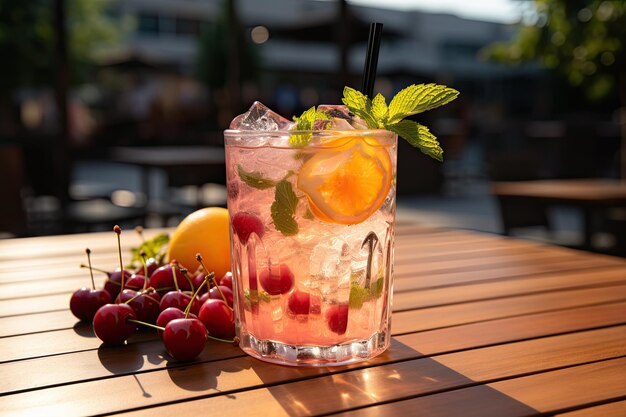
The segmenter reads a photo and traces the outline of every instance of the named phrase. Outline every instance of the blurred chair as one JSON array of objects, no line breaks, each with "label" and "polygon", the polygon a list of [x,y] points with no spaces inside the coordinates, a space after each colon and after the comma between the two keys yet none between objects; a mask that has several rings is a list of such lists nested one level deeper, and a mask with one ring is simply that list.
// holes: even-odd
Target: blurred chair
[{"label": "blurred chair", "polygon": [[16,145],[0,145],[0,178],[2,178],[3,187],[3,195],[2,204],[0,204],[0,236],[5,232],[9,236],[22,234],[26,228],[26,213],[23,205],[21,192],[24,182],[23,169],[24,171],[23,156],[21,148]]},{"label": "blurred chair", "polygon": [[[542,159],[536,151],[529,150],[521,151],[507,151],[491,152],[487,158],[489,178],[493,181],[515,181],[534,180],[544,178],[547,173]],[[499,207],[503,233],[511,236],[513,229],[539,226],[550,232],[551,229],[546,207],[535,203],[530,203],[525,199],[501,195],[492,188],[491,193],[496,197]]]}]

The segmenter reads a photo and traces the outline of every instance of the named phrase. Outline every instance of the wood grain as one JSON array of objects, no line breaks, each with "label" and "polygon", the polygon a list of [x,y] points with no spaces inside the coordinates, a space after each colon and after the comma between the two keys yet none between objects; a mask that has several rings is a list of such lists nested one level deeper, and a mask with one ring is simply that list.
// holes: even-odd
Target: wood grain
[{"label": "wood grain", "polygon": [[622,417],[626,416],[626,401],[617,401],[609,403],[564,413],[556,415],[558,417]]},{"label": "wood grain", "polygon": [[574,407],[598,401],[604,401],[624,395],[623,388],[626,384],[626,372],[616,372],[616,368],[623,368],[626,364],[626,357],[585,365],[463,389],[362,409],[351,412],[335,414],[342,416],[379,416],[402,415],[413,410],[418,410],[429,416],[440,416],[459,415],[475,417],[506,416],[523,416],[540,413],[553,413],[565,408]]},{"label": "wood grain", "polygon": [[[626,323],[626,303],[619,303],[525,316],[515,317],[396,336],[395,340],[402,345],[407,346],[421,355],[431,355],[546,336],[553,334],[574,332]],[[0,378],[0,392],[21,390],[34,387],[65,383],[83,378],[87,379],[103,377],[112,374],[96,364],[103,350],[95,350],[99,343],[95,341],[86,341],[80,344],[80,339],[75,335],[73,344],[84,348],[85,352],[76,352],[71,350],[71,345],[67,345],[65,355],[55,356],[53,363],[48,357],[0,364],[0,370],[3,375],[12,376],[19,374],[28,378]],[[137,342],[136,337],[131,344],[123,349],[132,353],[124,354],[125,350],[111,349],[104,350],[112,359],[105,362],[114,369],[119,361],[123,363],[116,368],[124,368],[124,358],[130,357],[129,362],[134,365],[140,360],[140,366],[132,365],[134,371],[156,369],[155,362],[164,367],[163,358],[144,361],[137,359],[137,352],[163,352],[162,344],[152,336],[144,335],[142,340],[147,341],[139,347],[133,347]],[[6,344],[0,348],[0,352],[15,350],[17,344]],[[55,373],[54,369],[65,369],[62,374]],[[203,358],[210,357],[210,351],[205,351]],[[51,348],[45,349],[41,348],[43,352],[50,352]],[[237,349],[231,348],[233,352],[242,353]],[[0,340],[4,341],[18,338],[9,338]],[[85,369],[90,371],[87,377]],[[72,333],[65,333],[69,338]],[[150,342],[155,346],[147,346]]]},{"label": "wood grain", "polygon": [[[350,407],[369,404],[372,398],[378,401],[400,398],[418,391],[428,392],[535,372],[626,355],[626,328],[612,328],[468,351],[435,357],[382,365],[386,362],[421,356],[420,352],[404,346],[395,346],[389,353],[374,360],[365,369],[362,365],[340,368],[280,368],[244,357],[169,370],[147,373],[137,377],[142,387],[152,397],[146,398],[142,391],[137,389],[137,379],[128,376],[58,387],[13,395],[5,406],[14,415],[25,413],[55,415],[54,410],[59,409],[59,415],[73,415],[71,410],[88,408],[94,413],[109,413],[119,408],[114,399],[123,395],[128,408],[188,399],[190,395],[185,388],[193,388],[201,396],[222,394],[218,397],[184,404],[178,412],[200,413],[203,407],[222,410],[231,400],[223,394],[233,391],[306,379],[300,382],[290,383],[289,390],[282,388],[286,395],[305,398],[308,391],[326,400],[307,403],[307,414],[319,414],[346,408],[342,397],[350,397]],[[239,403],[237,411],[247,413],[247,408],[261,408],[273,415],[286,405],[281,394],[281,386],[261,390],[269,391],[276,400],[259,404],[254,399],[258,393],[242,392],[236,396],[249,406]],[[57,398],[53,411],[46,403],[29,410],[35,399],[43,400],[47,398]],[[171,379],[187,386],[177,386],[164,390]],[[368,381],[366,391],[358,388],[356,382]],[[291,414],[298,411],[293,404],[286,410]],[[90,392],[102,393],[96,398],[89,397]],[[514,357],[515,367],[507,366]],[[346,373],[344,369],[356,369]],[[396,374],[399,378],[388,378]]]},{"label": "wood grain", "polygon": [[[328,414],[365,415],[413,415],[514,416],[518,415],[609,416],[626,415],[626,260],[492,235],[412,225],[397,225],[392,348],[369,362],[342,367],[298,368],[276,366],[255,360],[228,344],[211,343],[195,363],[171,362],[154,333],[138,333],[125,347],[102,348],[86,324],[78,324],[67,309],[70,292],[89,283],[88,271],[78,269],[87,245],[94,251],[94,262],[113,269],[118,263],[113,232],[0,241],[0,413],[13,416],[28,415],[65,416],[120,413],[165,416],[214,413],[270,416]],[[124,256],[140,239],[133,233],[124,231]]]}]

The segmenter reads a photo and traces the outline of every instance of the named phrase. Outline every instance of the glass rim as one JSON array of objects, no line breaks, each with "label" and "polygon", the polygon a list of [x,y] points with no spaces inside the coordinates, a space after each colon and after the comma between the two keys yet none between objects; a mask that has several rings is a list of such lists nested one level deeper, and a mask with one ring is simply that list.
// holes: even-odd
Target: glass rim
[{"label": "glass rim", "polygon": [[340,130],[334,129],[312,130],[247,130],[225,129],[223,133],[229,136],[287,136],[299,134],[346,134],[359,136],[364,135],[382,135],[380,134],[389,135],[398,135],[395,132],[384,129],[352,129]]}]

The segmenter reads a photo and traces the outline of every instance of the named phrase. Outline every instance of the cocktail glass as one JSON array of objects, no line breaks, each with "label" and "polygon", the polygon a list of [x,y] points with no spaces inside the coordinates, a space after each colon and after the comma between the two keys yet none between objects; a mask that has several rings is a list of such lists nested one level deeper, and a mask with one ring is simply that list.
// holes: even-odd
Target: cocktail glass
[{"label": "cocktail glass", "polygon": [[[288,365],[324,366],[345,364],[369,359],[381,353],[389,346],[392,302],[397,135],[385,130],[253,131],[225,130],[225,141],[229,214],[231,221],[231,259],[234,278],[234,306],[237,333],[241,348],[252,356],[265,361]],[[307,145],[293,146],[294,135],[299,139],[306,138]]]}]

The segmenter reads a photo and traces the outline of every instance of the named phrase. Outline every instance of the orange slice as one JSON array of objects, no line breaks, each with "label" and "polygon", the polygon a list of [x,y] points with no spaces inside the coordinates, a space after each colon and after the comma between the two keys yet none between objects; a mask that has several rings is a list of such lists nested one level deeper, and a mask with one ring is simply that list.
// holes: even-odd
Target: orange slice
[{"label": "orange slice", "polygon": [[392,164],[387,150],[372,137],[340,137],[324,144],[324,148],[314,152],[312,157],[304,163],[298,175],[297,187],[307,195],[311,210],[315,216],[324,221],[343,224],[354,224],[362,222],[378,210],[385,200],[391,186],[392,178]]}]

